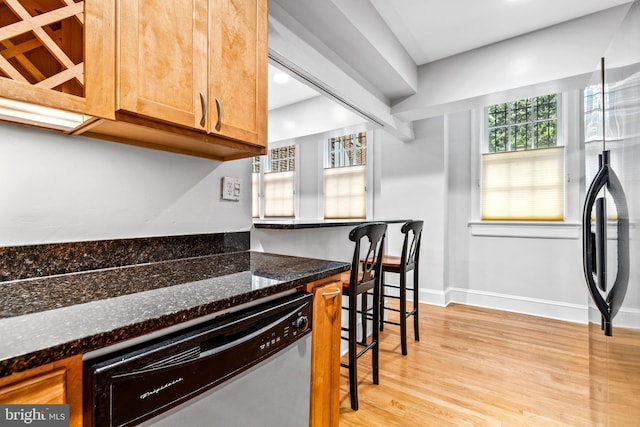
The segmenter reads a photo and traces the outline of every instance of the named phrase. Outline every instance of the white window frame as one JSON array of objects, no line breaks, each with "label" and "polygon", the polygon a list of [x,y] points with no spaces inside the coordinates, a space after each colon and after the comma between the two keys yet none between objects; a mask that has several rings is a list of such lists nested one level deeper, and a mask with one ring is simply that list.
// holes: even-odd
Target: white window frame
[{"label": "white window frame", "polygon": [[340,129],[323,135],[323,141],[318,145],[321,152],[321,158],[323,162],[319,167],[318,178],[319,197],[318,204],[319,210],[318,217],[324,220],[325,216],[324,208],[325,202],[324,175],[324,170],[329,167],[330,162],[328,145],[331,138],[339,137],[351,134],[356,134],[362,132],[366,133],[366,161],[365,174],[366,178],[365,191],[365,220],[370,220],[373,216],[373,191],[374,185],[373,181],[374,177],[374,132],[365,128],[358,126],[359,127],[346,128]]},{"label": "white window frame", "polygon": [[[251,179],[252,185],[252,219],[259,219],[263,217],[263,197],[262,199],[263,191],[263,181],[262,177],[263,169],[263,157],[267,156],[256,156],[257,158],[259,170],[258,172],[253,172],[253,163],[255,158],[252,158],[252,170],[251,174],[252,180]],[[254,178],[257,174],[257,189],[254,181]],[[254,192],[257,190],[257,200],[254,200]],[[255,208],[257,208],[257,216],[253,215]],[[257,202],[257,206],[258,207],[254,206],[254,201]]]},{"label": "white window frame", "polygon": [[[299,192],[299,176],[300,154],[300,148],[299,144],[287,141],[268,145],[268,154],[260,157],[260,163],[259,192],[258,196],[259,202],[259,217],[253,217],[253,219],[297,219],[300,211],[300,201],[298,196]],[[269,217],[265,217],[265,197],[264,193],[265,183],[265,174],[269,173],[271,168],[270,161],[271,150],[290,145],[295,146],[295,171],[293,171],[294,179],[294,217],[277,217],[273,216]]]},{"label": "white window frame", "polygon": [[[558,93],[558,122],[557,126],[558,140],[557,146],[564,146],[564,221],[500,221],[482,220],[481,201],[482,154],[488,151],[488,131],[487,114],[488,106],[483,106],[472,110],[471,161],[472,191],[471,197],[472,215],[468,224],[473,236],[520,237],[574,239],[580,239],[580,198],[584,191],[584,152],[581,148],[583,112],[582,103],[582,91],[574,90],[568,92]],[[515,99],[505,94],[503,100],[492,100],[490,105],[525,98],[521,95]],[[529,97],[545,95],[541,93]]]}]

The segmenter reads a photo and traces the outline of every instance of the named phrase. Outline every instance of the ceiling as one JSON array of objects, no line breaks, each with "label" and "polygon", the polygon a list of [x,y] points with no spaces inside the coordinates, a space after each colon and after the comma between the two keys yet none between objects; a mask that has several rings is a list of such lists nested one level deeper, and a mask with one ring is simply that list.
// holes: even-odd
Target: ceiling
[{"label": "ceiling", "polygon": [[417,65],[420,65],[547,27],[625,3],[629,0],[449,0],[369,0]]},{"label": "ceiling", "polygon": [[268,90],[268,109],[271,110],[294,104],[320,95],[318,92],[306,85],[301,83],[287,73],[278,69],[269,63],[268,71],[269,75]]},{"label": "ceiling", "polygon": [[[270,0],[279,19],[295,23],[296,33],[320,53],[345,70],[360,84],[387,105],[411,95],[417,91],[416,75],[419,66],[434,61],[534,31],[629,2],[628,0],[395,0]],[[270,109],[313,96],[306,86],[295,81],[284,89],[270,81],[269,99]]]}]

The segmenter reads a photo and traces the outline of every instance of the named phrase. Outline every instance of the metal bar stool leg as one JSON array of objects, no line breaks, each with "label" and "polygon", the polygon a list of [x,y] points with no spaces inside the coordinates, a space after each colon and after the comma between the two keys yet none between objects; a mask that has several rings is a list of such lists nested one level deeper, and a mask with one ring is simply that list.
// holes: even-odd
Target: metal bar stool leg
[{"label": "metal bar stool leg", "polygon": [[357,321],[357,298],[349,298],[349,311],[348,352],[349,375],[350,395],[351,406],[353,410],[358,410],[358,398],[357,375],[357,349],[356,345],[357,337],[356,325]]},{"label": "metal bar stool leg", "polygon": [[406,334],[407,312],[407,299],[406,301],[407,293],[406,278],[406,274],[403,270],[400,275],[400,321],[401,343],[402,354],[407,356],[407,339]]},{"label": "metal bar stool leg", "polygon": [[385,280],[385,272],[383,267],[381,274],[380,298],[379,311],[380,318],[379,325],[379,331],[383,331],[384,329],[384,312],[385,308],[384,305],[384,295],[385,288],[384,284],[386,283]]},{"label": "metal bar stool leg", "polygon": [[374,286],[373,299],[373,319],[372,338],[374,345],[372,349],[372,359],[373,381],[374,384],[379,384],[379,373],[378,375],[379,367],[379,329],[376,325],[380,325],[380,297],[381,281],[378,281],[378,285]]},{"label": "metal bar stool leg", "polygon": [[417,264],[414,268],[413,281],[413,305],[414,313],[413,311],[414,331],[414,337],[415,341],[419,341],[419,300],[418,296],[419,292],[418,281],[418,267]]}]

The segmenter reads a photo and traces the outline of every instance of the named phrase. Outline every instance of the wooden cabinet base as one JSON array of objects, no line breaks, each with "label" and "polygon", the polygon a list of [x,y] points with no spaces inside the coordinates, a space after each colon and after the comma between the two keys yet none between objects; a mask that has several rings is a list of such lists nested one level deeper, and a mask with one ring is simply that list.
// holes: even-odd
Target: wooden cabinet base
[{"label": "wooden cabinet base", "polygon": [[307,285],[307,291],[314,293],[313,322],[312,337],[311,388],[310,417],[310,427],[337,427],[339,418],[340,351],[341,316],[342,296],[342,283],[337,275],[330,280]]},{"label": "wooden cabinet base", "polygon": [[82,427],[82,355],[72,357],[61,360],[26,371],[17,373],[0,379],[0,403],[7,404],[70,404],[70,427]]},{"label": "wooden cabinet base", "polygon": [[266,147],[231,140],[191,129],[181,127],[171,124],[147,119],[143,117],[125,113],[117,113],[117,121],[102,119],[97,119],[84,125],[73,132],[73,134],[160,150],[223,161],[262,155],[266,154]]}]

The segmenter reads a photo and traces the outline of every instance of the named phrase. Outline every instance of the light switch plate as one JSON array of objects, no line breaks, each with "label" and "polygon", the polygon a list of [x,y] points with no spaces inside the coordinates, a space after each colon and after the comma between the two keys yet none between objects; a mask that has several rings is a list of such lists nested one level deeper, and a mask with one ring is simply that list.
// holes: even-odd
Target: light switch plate
[{"label": "light switch plate", "polygon": [[222,200],[239,201],[240,199],[241,187],[239,178],[229,177],[222,177]]}]

